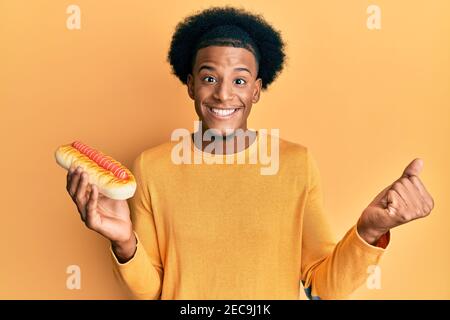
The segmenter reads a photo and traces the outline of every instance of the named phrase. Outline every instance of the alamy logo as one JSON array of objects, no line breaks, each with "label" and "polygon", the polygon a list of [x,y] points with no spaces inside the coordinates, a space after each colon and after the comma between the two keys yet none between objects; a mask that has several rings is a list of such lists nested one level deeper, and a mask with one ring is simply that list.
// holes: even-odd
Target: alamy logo
[{"label": "alamy logo", "polygon": [[66,273],[69,274],[66,281],[66,285],[67,289],[72,290],[77,289],[81,289],[81,270],[79,266],[77,265],[69,265],[66,270]]},{"label": "alamy logo", "polygon": [[[258,130],[258,137],[255,141],[257,150],[248,154],[248,160],[244,152],[237,152],[237,150],[245,150],[245,141],[251,137],[250,131],[246,131],[241,129],[229,129],[225,130],[225,135],[232,138],[216,139],[217,135],[214,130],[210,129],[206,130],[202,135],[199,129],[194,134],[194,142],[188,129],[178,128],[173,131],[171,135],[171,141],[179,141],[172,149],[171,158],[173,163],[178,165],[183,164],[225,164],[231,164],[235,163],[240,164],[244,164],[248,161],[249,164],[261,164],[260,171],[261,175],[276,175],[279,169],[279,129],[271,129],[269,134],[268,130],[264,129]],[[214,143],[209,143],[202,152],[192,153],[192,142],[197,146],[201,146],[205,141],[210,142],[214,140],[215,139]],[[228,154],[235,154],[235,157],[224,157],[221,153],[224,147]],[[194,128],[201,128],[201,121],[195,121]],[[211,157],[204,156],[205,153],[211,154]]]},{"label": "alamy logo", "polygon": [[369,30],[380,30],[381,28],[381,10],[379,6],[377,5],[369,5],[366,11],[370,15],[367,19],[366,25]]},{"label": "alamy logo", "polygon": [[376,265],[370,265],[367,270],[367,272],[369,275],[367,279],[366,284],[368,289],[381,289],[381,270],[380,266]]},{"label": "alamy logo", "polygon": [[79,6],[77,5],[72,4],[67,7],[66,12],[66,13],[71,15],[66,19],[66,25],[67,29],[72,30],[77,30],[81,29],[81,11]]}]

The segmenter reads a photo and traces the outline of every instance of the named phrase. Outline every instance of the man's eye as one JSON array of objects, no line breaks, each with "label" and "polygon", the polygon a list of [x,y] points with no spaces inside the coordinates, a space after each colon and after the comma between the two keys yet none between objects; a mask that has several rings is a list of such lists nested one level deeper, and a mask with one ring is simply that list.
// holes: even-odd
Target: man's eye
[{"label": "man's eye", "polygon": [[211,83],[215,81],[215,78],[211,77],[212,76],[208,76],[202,79],[205,81],[206,79],[206,81]]},{"label": "man's eye", "polygon": [[242,85],[246,83],[246,81],[244,79],[240,78],[238,79],[236,79],[237,84]]}]

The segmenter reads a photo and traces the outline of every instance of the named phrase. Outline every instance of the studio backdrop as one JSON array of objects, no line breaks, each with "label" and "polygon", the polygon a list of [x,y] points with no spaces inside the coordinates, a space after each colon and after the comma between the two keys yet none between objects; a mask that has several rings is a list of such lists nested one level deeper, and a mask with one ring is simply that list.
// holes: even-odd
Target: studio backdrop
[{"label": "studio backdrop", "polygon": [[[179,127],[192,130],[196,116],[185,86],[173,75],[166,59],[172,34],[178,22],[197,11],[218,5],[231,5],[260,14],[280,32],[286,44],[287,63],[282,73],[253,107],[249,128],[278,128],[282,138],[307,146],[315,154],[322,178],[325,206],[337,240],[355,223],[362,211],[383,188],[400,176],[405,166],[417,156],[425,160],[422,177],[435,201],[435,208],[429,217],[392,230],[390,244],[377,270],[368,270],[368,281],[350,297],[357,299],[450,299],[450,293],[450,146],[450,2],[446,0],[416,1],[361,0],[343,1],[176,1],[0,0],[0,62],[1,168],[0,299],[120,299],[129,297],[113,276],[108,242],[82,224],[75,206],[66,191],[66,171],[56,164],[54,152],[58,146],[80,140],[114,157],[129,167],[141,151],[170,140],[171,132]],[[74,287],[72,277],[76,274],[80,277]]]}]

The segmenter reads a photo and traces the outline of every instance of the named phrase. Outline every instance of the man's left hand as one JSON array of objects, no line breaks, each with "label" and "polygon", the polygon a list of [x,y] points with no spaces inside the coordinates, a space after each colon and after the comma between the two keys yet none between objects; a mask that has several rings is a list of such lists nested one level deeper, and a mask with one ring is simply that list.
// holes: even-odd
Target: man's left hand
[{"label": "man's left hand", "polygon": [[428,192],[419,177],[423,167],[423,161],[420,159],[415,159],[405,169],[401,177],[375,197],[375,198],[363,212],[359,220],[357,226],[358,233],[365,241],[371,244],[375,244],[379,238],[393,228],[419,218],[423,218],[430,214],[434,206],[434,200]]}]

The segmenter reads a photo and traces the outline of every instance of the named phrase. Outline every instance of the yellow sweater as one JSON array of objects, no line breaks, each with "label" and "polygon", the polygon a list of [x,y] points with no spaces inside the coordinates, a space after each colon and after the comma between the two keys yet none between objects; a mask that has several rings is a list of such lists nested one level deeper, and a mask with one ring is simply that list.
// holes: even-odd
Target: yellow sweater
[{"label": "yellow sweater", "polygon": [[[135,161],[132,170],[138,183],[135,195],[129,202],[134,229],[138,239],[137,249],[132,259],[123,264],[119,263],[111,250],[115,274],[138,299],[299,299],[300,281],[302,281],[309,298],[332,299],[344,298],[367,280],[368,266],[377,264],[385,249],[368,244],[358,235],[355,224],[338,244],[334,241],[323,207],[319,171],[307,147],[280,139],[279,146],[279,169],[276,175],[261,175],[260,164],[244,163],[202,164],[174,164],[171,158],[172,149],[177,142],[169,142],[144,151]],[[252,145],[242,152],[248,160],[257,151],[261,133]],[[206,158],[215,156],[201,151],[193,146],[192,153]],[[237,154],[220,157],[233,157]]]}]

